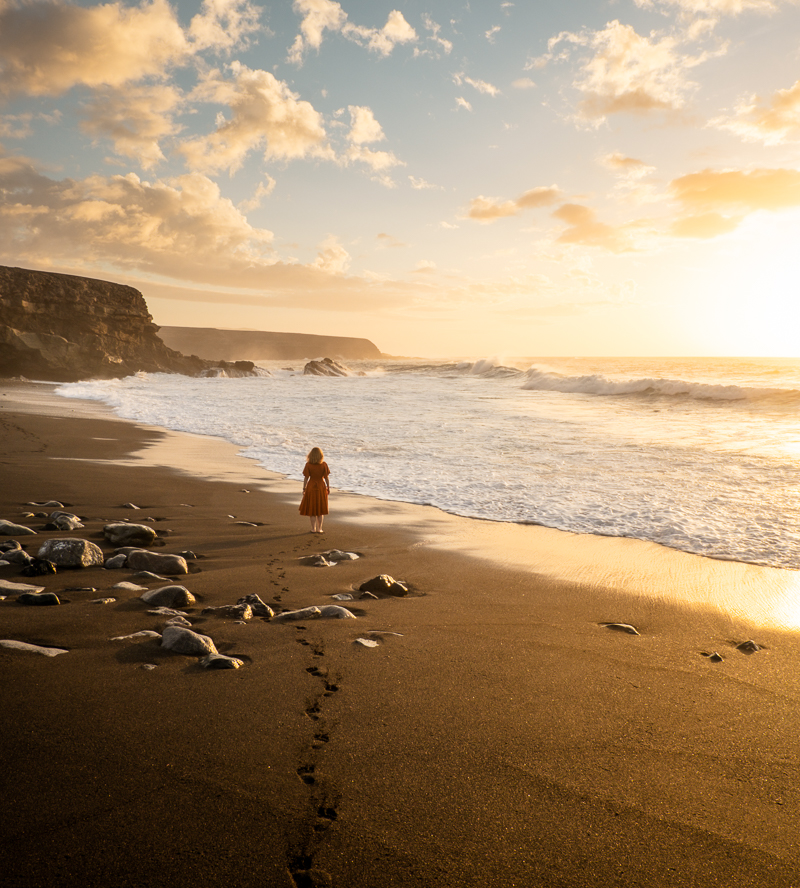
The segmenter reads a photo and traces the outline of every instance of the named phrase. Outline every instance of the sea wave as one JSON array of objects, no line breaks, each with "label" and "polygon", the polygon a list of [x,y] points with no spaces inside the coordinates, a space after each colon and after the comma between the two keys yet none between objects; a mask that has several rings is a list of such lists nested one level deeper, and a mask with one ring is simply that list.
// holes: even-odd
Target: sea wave
[{"label": "sea wave", "polygon": [[613,379],[600,374],[569,376],[532,367],[524,374],[525,380],[521,386],[522,390],[574,393],[601,396],[629,396],[673,398],[705,401],[742,402],[769,402],[777,405],[792,406],[800,404],[800,391],[793,389],[754,387],[708,383],[656,377],[625,379]]}]

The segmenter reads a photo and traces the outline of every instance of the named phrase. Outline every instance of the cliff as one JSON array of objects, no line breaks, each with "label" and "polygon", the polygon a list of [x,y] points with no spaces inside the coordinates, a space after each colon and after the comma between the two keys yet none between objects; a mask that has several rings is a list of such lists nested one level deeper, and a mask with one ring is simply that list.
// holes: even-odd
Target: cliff
[{"label": "cliff", "polygon": [[251,375],[254,367],[248,362],[229,363],[186,356],[168,347],[159,336],[142,294],[129,286],[89,278],[0,266],[0,376],[21,376],[58,381],[75,381],[92,377],[117,378],[141,371],[180,373],[190,375]]},{"label": "cliff", "polygon": [[272,360],[297,360],[328,356],[349,360],[361,360],[380,359],[381,353],[371,341],[363,338],[302,334],[169,326],[160,327],[160,336],[167,345],[182,352],[232,361],[237,360],[261,361]]}]

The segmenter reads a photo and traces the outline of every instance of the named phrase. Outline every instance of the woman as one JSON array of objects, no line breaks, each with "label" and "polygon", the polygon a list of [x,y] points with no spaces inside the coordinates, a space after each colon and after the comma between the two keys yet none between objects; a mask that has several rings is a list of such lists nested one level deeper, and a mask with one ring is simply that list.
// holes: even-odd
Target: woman
[{"label": "woman", "polygon": [[328,514],[328,496],[330,489],[328,478],[330,473],[322,451],[319,447],[313,447],[307,456],[307,461],[303,471],[304,478],[303,495],[299,510],[301,515],[310,516],[311,533],[322,533],[323,517]]}]

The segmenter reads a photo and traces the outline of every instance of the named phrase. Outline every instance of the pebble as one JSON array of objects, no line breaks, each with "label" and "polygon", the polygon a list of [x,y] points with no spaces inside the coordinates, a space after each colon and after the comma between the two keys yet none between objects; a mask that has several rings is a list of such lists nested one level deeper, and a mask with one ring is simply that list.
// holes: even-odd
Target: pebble
[{"label": "pebble", "polygon": [[4,519],[0,519],[0,535],[10,536],[31,535],[36,535],[36,531],[32,530],[31,528],[8,521]]},{"label": "pebble", "polygon": [[736,650],[748,654],[754,653],[762,650],[762,647],[752,640],[748,640],[736,645]]},{"label": "pebble", "polygon": [[614,631],[618,631],[633,635],[640,635],[636,628],[630,624],[613,622],[611,623],[601,623],[600,625],[606,628]]},{"label": "pebble", "polygon": [[144,593],[140,596],[141,600],[157,606],[172,607],[184,607],[195,603],[196,599],[184,586],[178,585],[168,585]]},{"label": "pebble", "polygon": [[199,662],[199,666],[208,669],[237,669],[244,665],[243,661],[239,659],[216,653],[211,653],[204,657]]},{"label": "pebble", "polygon": [[354,596],[349,593],[338,593],[331,596],[334,600],[345,601],[350,601],[354,600]]},{"label": "pebble", "polygon": [[43,592],[45,587],[21,583],[17,583],[0,579],[0,592],[11,594],[18,594],[26,592]]},{"label": "pebble", "polygon": [[21,651],[37,653],[49,657],[54,657],[68,652],[68,650],[55,648],[50,648],[31,644],[19,641],[6,639],[0,641],[0,646]]},{"label": "pebble", "polygon": [[374,640],[366,638],[357,638],[353,643],[369,648],[374,648],[379,646],[378,642]]},{"label": "pebble", "polygon": [[199,656],[218,653],[213,641],[210,637],[202,635],[182,626],[170,625],[164,628],[161,646],[177,653]]},{"label": "pebble", "polygon": [[129,635],[114,637],[108,640],[113,641],[125,641],[140,638],[154,638],[152,637],[160,638],[161,636],[158,632],[151,630],[143,630]]},{"label": "pebble", "polygon": [[147,586],[138,585],[127,581],[123,581],[113,585],[111,588],[130,592],[138,592],[147,591]]},{"label": "pebble", "polygon": [[97,604],[110,604],[115,603],[117,599],[110,597],[102,598],[92,600],[88,603]]}]

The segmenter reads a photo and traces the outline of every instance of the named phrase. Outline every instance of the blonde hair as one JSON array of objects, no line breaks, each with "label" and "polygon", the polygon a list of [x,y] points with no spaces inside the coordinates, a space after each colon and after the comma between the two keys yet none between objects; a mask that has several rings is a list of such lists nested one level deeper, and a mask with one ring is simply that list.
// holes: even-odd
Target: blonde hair
[{"label": "blonde hair", "polygon": [[310,450],[307,456],[307,462],[313,464],[319,464],[323,462],[324,458],[323,451],[319,447],[315,447]]}]

